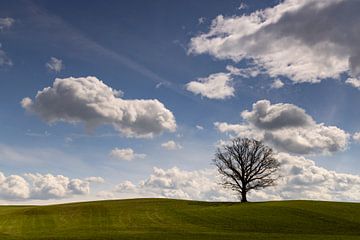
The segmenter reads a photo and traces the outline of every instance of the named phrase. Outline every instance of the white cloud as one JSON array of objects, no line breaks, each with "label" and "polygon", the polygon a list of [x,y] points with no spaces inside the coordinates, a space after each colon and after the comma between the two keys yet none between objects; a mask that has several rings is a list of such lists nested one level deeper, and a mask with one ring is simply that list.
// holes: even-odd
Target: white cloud
[{"label": "white cloud", "polygon": [[285,76],[297,83],[306,82],[315,83],[327,78],[339,79],[342,73],[346,73],[355,78],[360,77],[360,49],[358,43],[360,39],[360,33],[357,28],[360,17],[357,10],[360,6],[360,1],[347,1],[337,0],[333,1],[321,0],[285,0],[273,7],[255,11],[247,15],[225,17],[220,15],[213,20],[209,32],[200,34],[192,38],[189,45],[189,53],[198,54],[208,53],[218,59],[230,59],[237,63],[244,59],[250,60],[258,66],[264,69],[270,77]]},{"label": "white cloud", "polygon": [[10,28],[15,22],[16,21],[12,18],[6,17],[8,18],[0,18],[0,31],[2,31],[2,30]]},{"label": "white cloud", "polygon": [[357,78],[349,78],[344,82],[347,84],[355,88],[360,89],[360,80]]},{"label": "white cloud", "polygon": [[356,142],[360,142],[360,132],[355,132],[357,133],[354,133],[352,137],[354,141],[355,140]]},{"label": "white cloud", "polygon": [[255,77],[263,73],[263,70],[260,68],[256,66],[252,66],[243,68],[238,68],[231,65],[227,65],[226,68],[230,75],[237,76],[239,76],[245,78]]},{"label": "white cloud", "polygon": [[48,69],[50,71],[57,73],[64,69],[63,61],[60,59],[54,58],[56,57],[51,57],[51,58],[45,65]]},{"label": "white cloud", "polygon": [[215,125],[220,132],[230,132],[242,137],[248,137],[262,140],[281,151],[299,154],[327,154],[345,150],[348,144],[349,134],[342,130],[334,126],[327,126],[322,123],[317,123],[302,109],[292,104],[283,104],[285,103],[272,104],[267,100],[261,100],[253,104],[253,109],[250,111],[244,110],[241,115],[245,122],[241,124],[215,123]]},{"label": "white cloud", "polygon": [[186,89],[191,92],[197,95],[199,94],[204,97],[211,99],[225,99],[234,96],[234,92],[235,90],[232,85],[232,78],[230,74],[226,73],[216,73],[212,74],[205,78],[200,78],[196,81],[192,81],[186,84]]},{"label": "white cloud", "polygon": [[105,183],[105,181],[102,177],[92,176],[93,177],[88,177],[83,180],[90,182],[91,183]]},{"label": "white cloud", "polygon": [[136,185],[134,184],[130,181],[125,181],[115,186],[115,191],[118,192],[131,192],[136,190]]},{"label": "white cloud", "polygon": [[282,88],[284,85],[284,83],[279,79],[275,79],[271,85],[271,88],[278,89]]},{"label": "white cloud", "polygon": [[204,130],[204,127],[200,125],[196,125],[196,129],[200,130]]},{"label": "white cloud", "polygon": [[205,22],[206,18],[205,17],[201,17],[199,18],[198,19],[198,24],[203,24]]},{"label": "white cloud", "polygon": [[13,64],[12,60],[8,57],[6,53],[1,48],[2,48],[2,44],[0,43],[0,67],[5,66],[12,66]]},{"label": "white cloud", "polygon": [[[319,200],[342,201],[360,201],[360,184],[360,176],[356,175],[340,173],[316,166],[315,162],[306,158],[293,156],[283,153],[278,154],[278,158],[281,163],[281,173],[284,177],[279,181],[277,186],[267,189],[263,192],[263,196],[259,195],[260,199],[306,199]],[[254,197],[256,197],[257,193],[253,193]]]},{"label": "white cloud", "polygon": [[246,4],[243,2],[241,2],[239,8],[238,6],[238,10],[242,10],[248,8],[247,4]]},{"label": "white cloud", "polygon": [[25,199],[29,197],[30,193],[29,186],[25,179],[23,177],[16,175],[11,175],[7,177],[5,177],[3,173],[0,172],[0,196],[1,198],[13,200],[14,199]]},{"label": "white cloud", "polygon": [[24,98],[21,102],[22,107],[28,111],[37,114],[40,118],[48,123],[62,122],[75,123],[81,122],[85,123],[86,127],[90,130],[101,124],[110,124],[119,132],[128,137],[133,137],[150,138],[165,131],[170,131],[172,132],[176,130],[176,123],[173,115],[159,100],[125,100],[120,98],[121,92],[111,88],[95,77],[84,77],[76,78],[71,77],[62,79],[56,78],[52,87],[47,87],[37,93],[35,100],[28,98]]},{"label": "white cloud", "polygon": [[182,149],[182,146],[178,143],[174,142],[176,141],[171,140],[166,142],[165,142],[161,144],[162,147],[168,150],[175,150]]},{"label": "white cloud", "polygon": [[142,159],[146,157],[146,155],[145,154],[141,154],[135,153],[133,149],[129,148],[122,149],[116,148],[112,150],[111,151],[109,155],[110,155],[110,157],[122,160],[131,161],[135,159]]},{"label": "white cloud", "polygon": [[[35,173],[37,174],[27,173],[22,176],[18,175],[14,175],[6,176],[0,172],[0,197],[4,199],[13,200],[27,200],[40,199],[44,200],[49,199],[58,199],[71,197],[75,195],[88,195],[90,192],[90,185],[89,183],[94,181],[75,179],[71,179],[62,175],[43,174]],[[92,177],[92,179],[96,179],[98,180],[102,178],[98,177]]]},{"label": "white cloud", "polygon": [[256,76],[263,73],[263,70],[256,66],[252,66],[244,68],[238,68],[231,65],[227,65],[226,68],[227,72],[222,72],[211,74],[207,77],[203,78],[199,78],[195,81],[192,81],[186,84],[185,86],[187,90],[197,95],[199,94],[204,97],[211,99],[226,99],[234,96],[235,90],[233,86],[233,80],[235,76],[245,78],[255,77]]},{"label": "white cloud", "polygon": [[69,197],[72,195],[84,195],[89,194],[90,190],[89,182],[83,180],[77,179],[70,179],[62,175],[58,175],[46,174],[45,175],[37,173],[35,174],[29,173],[24,176],[28,180],[30,187],[30,197],[28,198],[35,199],[57,199]]}]

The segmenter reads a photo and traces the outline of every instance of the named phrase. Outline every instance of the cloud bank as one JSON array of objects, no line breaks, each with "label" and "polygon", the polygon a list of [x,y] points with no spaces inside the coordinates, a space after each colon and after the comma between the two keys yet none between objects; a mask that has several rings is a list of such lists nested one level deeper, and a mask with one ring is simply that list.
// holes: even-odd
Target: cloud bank
[{"label": "cloud bank", "polygon": [[27,173],[22,176],[16,175],[5,176],[1,171],[0,174],[0,198],[11,200],[29,200],[38,199],[43,200],[68,198],[77,195],[88,195],[90,192],[90,182],[94,182],[94,180],[100,181],[101,177],[90,177],[84,180],[75,178],[73,179],[62,175],[58,175],[33,173]]},{"label": "cloud bank", "polygon": [[88,77],[76,78],[72,77],[62,79],[58,78],[54,81],[53,86],[45,88],[37,93],[34,99],[24,98],[21,102],[22,107],[28,111],[37,115],[43,120],[48,123],[53,123],[61,121],[71,123],[84,123],[87,129],[92,130],[98,125],[109,124],[126,137],[150,138],[165,131],[175,132],[176,128],[176,124],[175,119],[171,111],[166,108],[159,100],[126,100],[121,98],[121,92],[111,88],[95,77]]},{"label": "cloud bank", "polygon": [[[253,201],[275,200],[288,199],[305,199],[320,200],[343,201],[360,201],[360,176],[349,174],[339,173],[316,166],[315,161],[298,156],[293,156],[286,153],[278,153],[277,157],[281,164],[280,173],[281,177],[276,186],[267,188],[263,190],[250,192],[249,198]],[[130,181],[126,181],[121,183],[113,190],[112,194],[129,194],[140,197],[159,197],[200,200],[215,201],[233,201],[238,199],[231,191],[223,189],[218,183],[220,179],[215,169],[209,169],[190,171],[182,170],[176,167],[168,169],[154,168],[152,173],[148,177],[136,184]]]}]

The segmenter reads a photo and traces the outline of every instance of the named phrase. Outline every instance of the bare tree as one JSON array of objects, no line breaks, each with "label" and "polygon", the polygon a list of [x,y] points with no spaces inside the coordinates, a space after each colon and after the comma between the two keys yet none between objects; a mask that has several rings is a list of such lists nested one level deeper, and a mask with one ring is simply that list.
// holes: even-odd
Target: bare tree
[{"label": "bare tree", "polygon": [[217,152],[213,161],[217,167],[218,171],[222,177],[222,185],[237,192],[241,198],[241,202],[247,202],[247,193],[251,190],[255,190],[274,185],[277,178],[276,173],[279,168],[280,164],[274,156],[273,151],[270,147],[265,146],[261,141],[257,141],[253,139],[243,138],[236,138],[229,144],[217,149]]}]

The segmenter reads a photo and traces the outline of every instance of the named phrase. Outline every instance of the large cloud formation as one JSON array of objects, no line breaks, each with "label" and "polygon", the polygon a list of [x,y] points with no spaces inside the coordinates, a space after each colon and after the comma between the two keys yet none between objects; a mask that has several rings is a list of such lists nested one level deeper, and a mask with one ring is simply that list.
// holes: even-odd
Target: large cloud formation
[{"label": "large cloud formation", "polygon": [[192,38],[189,45],[189,53],[198,54],[207,53],[218,59],[228,59],[238,62],[245,59],[250,60],[259,67],[265,69],[270,77],[285,76],[297,83],[304,82],[318,82],[327,78],[339,78],[344,72],[354,79],[360,78],[360,30],[358,25],[360,18],[358,12],[360,1],[330,0],[284,0],[273,7],[255,11],[247,15],[225,17],[221,15],[215,18],[212,22],[210,29],[207,33],[202,33]]},{"label": "large cloud formation", "polygon": [[281,151],[298,154],[323,154],[332,153],[345,150],[348,144],[350,135],[338,127],[332,126],[327,126],[322,123],[316,123],[315,120],[302,109],[292,104],[281,103],[273,104],[267,100],[261,100],[253,104],[251,112],[246,110],[241,113],[244,123],[238,124],[229,124],[225,122],[216,122],[215,125],[220,132],[230,132],[242,137],[249,137],[264,141]]},{"label": "large cloud formation", "polygon": [[[281,162],[280,175],[282,176],[278,181],[277,185],[263,190],[250,192],[250,200],[255,201],[290,199],[305,199],[320,200],[343,201],[360,201],[360,176],[349,174],[339,173],[317,166],[314,161],[298,156],[293,156],[286,153],[279,153],[276,157]],[[111,194],[123,194],[123,196],[152,197],[159,197],[217,201],[234,201],[237,197],[232,192],[225,190],[218,184],[220,179],[215,169],[210,169],[187,171],[175,167],[168,169],[154,168],[153,172],[148,177],[136,184],[132,182],[128,181],[119,184]]]},{"label": "large cloud formation", "polygon": [[27,173],[22,176],[18,175],[14,175],[6,176],[0,172],[0,198],[11,200],[24,200],[39,199],[43,200],[52,199],[58,199],[67,198],[76,195],[88,195],[90,192],[90,184],[94,179],[103,181],[102,177],[90,177],[84,180],[75,178],[74,179],[61,175],[43,174],[35,173],[37,174]]},{"label": "large cloud formation", "polygon": [[58,78],[54,81],[53,86],[45,88],[38,92],[34,100],[28,98],[24,98],[21,103],[23,107],[30,112],[37,114],[40,118],[49,123],[52,123],[60,121],[72,123],[83,122],[89,130],[97,126],[103,124],[110,124],[118,131],[128,137],[152,137],[166,130],[173,132],[176,128],[176,124],[175,119],[171,111],[166,108],[159,100],[125,100],[121,98],[121,92],[111,88],[95,77],[90,76],[77,78],[71,77],[62,79]]}]

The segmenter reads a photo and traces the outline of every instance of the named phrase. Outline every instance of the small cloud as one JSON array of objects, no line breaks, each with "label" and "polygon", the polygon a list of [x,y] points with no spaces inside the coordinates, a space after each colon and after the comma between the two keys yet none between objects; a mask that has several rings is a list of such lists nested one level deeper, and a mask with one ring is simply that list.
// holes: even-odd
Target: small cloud
[{"label": "small cloud", "polygon": [[12,18],[6,17],[8,18],[0,18],[0,31],[2,31],[2,30],[10,28],[15,22],[16,21]]},{"label": "small cloud", "polygon": [[168,150],[175,150],[182,149],[182,146],[178,143],[174,142],[176,141],[171,140],[167,142],[161,144],[162,147]]},{"label": "small cloud", "polygon": [[101,177],[94,176],[86,178],[84,180],[89,182],[92,183],[105,183],[105,180]]},{"label": "small cloud", "polygon": [[242,10],[248,8],[248,5],[243,2],[241,2],[239,8],[238,6],[238,10]]},{"label": "small cloud", "polygon": [[60,72],[63,68],[64,69],[63,61],[60,59],[53,57],[51,57],[50,61],[46,63],[46,68],[47,66],[48,70],[56,73]]},{"label": "small cloud", "polygon": [[358,143],[360,143],[360,132],[357,132],[352,135],[353,140],[354,140]]},{"label": "small cloud", "polygon": [[73,142],[73,138],[69,137],[65,137],[65,140],[64,138],[65,143],[69,143]]},{"label": "small cloud", "polygon": [[284,85],[284,83],[279,79],[275,79],[271,85],[271,88],[275,89],[279,89],[283,87]]},{"label": "small cloud", "polygon": [[220,72],[220,73],[211,74],[207,77],[203,78],[199,78],[195,81],[192,81],[186,84],[186,90],[190,91],[196,95],[200,94],[201,96],[206,97],[210,99],[224,99],[229,98],[234,96],[235,89],[232,85],[232,78],[230,73],[224,73]]},{"label": "small cloud", "polygon": [[7,56],[6,52],[1,49],[2,48],[2,44],[0,42],[0,67],[5,66],[9,66],[10,68],[13,64],[12,60]]},{"label": "small cloud", "polygon": [[360,80],[356,78],[349,78],[344,82],[347,84],[355,88],[360,89]]},{"label": "small cloud", "polygon": [[204,127],[200,125],[196,125],[196,128],[199,130],[204,130]]},{"label": "small cloud", "polygon": [[30,130],[28,130],[25,134],[26,136],[37,137],[49,137],[51,134],[50,133],[46,131],[42,133],[39,133],[33,132]]},{"label": "small cloud", "polygon": [[155,88],[157,88],[157,89],[163,86],[168,86],[171,84],[168,82],[160,82],[156,84]]},{"label": "small cloud", "polygon": [[141,154],[135,153],[133,149],[129,148],[119,149],[121,148],[116,148],[112,150],[111,151],[109,155],[110,155],[110,157],[121,160],[130,161],[131,161],[135,159],[142,159],[146,157],[146,154]]},{"label": "small cloud", "polygon": [[198,19],[198,23],[199,25],[204,23],[206,20],[206,18],[205,17],[201,17]]}]

